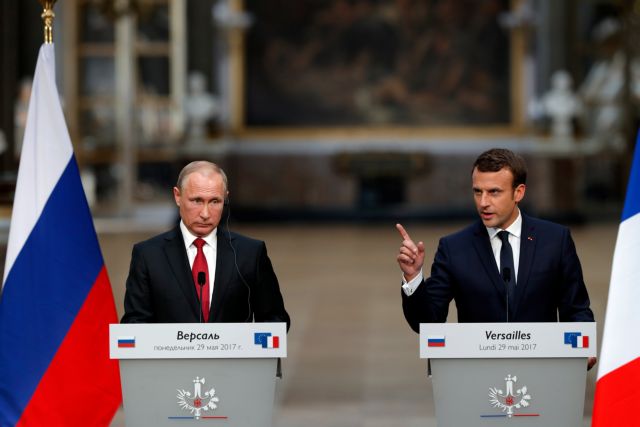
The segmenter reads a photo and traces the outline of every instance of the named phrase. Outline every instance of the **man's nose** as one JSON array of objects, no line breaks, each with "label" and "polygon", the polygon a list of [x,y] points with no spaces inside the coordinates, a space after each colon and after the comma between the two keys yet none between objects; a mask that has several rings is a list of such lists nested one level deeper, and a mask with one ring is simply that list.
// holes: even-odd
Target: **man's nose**
[{"label": "man's nose", "polygon": [[209,210],[210,208],[209,204],[206,204],[206,202],[201,210],[200,215],[203,218],[209,218],[210,214]]}]

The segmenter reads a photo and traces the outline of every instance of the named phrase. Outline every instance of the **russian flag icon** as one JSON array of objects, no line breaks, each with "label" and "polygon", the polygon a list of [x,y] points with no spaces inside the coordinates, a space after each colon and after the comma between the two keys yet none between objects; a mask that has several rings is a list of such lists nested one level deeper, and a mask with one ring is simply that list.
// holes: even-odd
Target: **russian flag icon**
[{"label": "russian flag icon", "polygon": [[118,337],[118,348],[134,348],[135,346],[135,337],[133,336],[127,336],[125,337]]},{"label": "russian flag icon", "polygon": [[437,336],[428,336],[427,339],[427,346],[430,347],[445,347],[445,337],[444,335],[441,335]]}]

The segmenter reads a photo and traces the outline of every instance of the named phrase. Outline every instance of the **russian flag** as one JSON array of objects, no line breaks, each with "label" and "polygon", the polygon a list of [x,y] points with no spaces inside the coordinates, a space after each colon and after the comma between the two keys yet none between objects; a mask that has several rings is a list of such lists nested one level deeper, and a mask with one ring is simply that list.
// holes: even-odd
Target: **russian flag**
[{"label": "russian flag", "polygon": [[443,335],[440,335],[436,336],[428,336],[427,339],[427,346],[430,347],[445,347],[445,336]]},{"label": "russian flag", "polygon": [[640,311],[638,307],[640,300],[640,264],[639,260],[640,248],[640,134],[638,135],[621,222],[619,228],[613,260],[599,366],[597,377],[592,423],[592,427],[619,426],[640,426],[640,412],[632,410],[634,402],[640,401],[640,341],[634,338],[640,329]]},{"label": "russian flag", "polygon": [[129,336],[125,337],[118,337],[117,342],[117,344],[119,348],[135,348],[135,337],[133,336]]},{"label": "russian flag", "polygon": [[121,401],[120,380],[117,361],[109,359],[108,324],[118,322],[113,296],[79,174],[55,85],[54,49],[52,44],[45,44],[40,49],[33,84],[14,200],[0,304],[0,426],[53,426],[108,425]]}]

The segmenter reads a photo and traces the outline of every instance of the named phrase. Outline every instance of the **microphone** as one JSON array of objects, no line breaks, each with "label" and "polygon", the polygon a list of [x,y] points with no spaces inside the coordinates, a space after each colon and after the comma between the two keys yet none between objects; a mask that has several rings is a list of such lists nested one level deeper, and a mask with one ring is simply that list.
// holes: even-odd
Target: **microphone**
[{"label": "microphone", "polygon": [[505,283],[509,283],[511,278],[511,269],[507,267],[506,266],[503,270],[502,276],[503,280]]},{"label": "microphone", "polygon": [[202,315],[203,317],[202,308],[202,299],[203,287],[205,284],[206,280],[206,276],[205,272],[202,272],[202,271],[197,273],[197,282],[200,288],[199,305],[199,323],[202,323]]},{"label": "microphone", "polygon": [[502,278],[505,283],[506,295],[506,315],[507,319],[506,321],[508,324],[509,320],[509,285],[511,278],[511,269],[507,267],[505,267],[502,272]]}]

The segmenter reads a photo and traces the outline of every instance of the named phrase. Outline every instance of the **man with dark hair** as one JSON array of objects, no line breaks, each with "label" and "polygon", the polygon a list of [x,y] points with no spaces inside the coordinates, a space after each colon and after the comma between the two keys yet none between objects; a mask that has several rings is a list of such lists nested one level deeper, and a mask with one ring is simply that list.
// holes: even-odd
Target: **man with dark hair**
[{"label": "man with dark hair", "polygon": [[472,168],[472,172],[477,169],[480,172],[497,172],[506,167],[513,175],[513,187],[515,188],[522,184],[525,185],[527,177],[527,169],[525,161],[518,155],[509,150],[496,148],[486,151],[479,156],[474,163]]},{"label": "man with dark hair", "polygon": [[[450,300],[455,299],[459,322],[592,322],[594,319],[575,246],[569,231],[566,227],[522,214],[518,205],[525,195],[526,185],[526,164],[521,157],[506,149],[491,149],[481,154],[474,163],[471,176],[474,200],[480,220],[460,231],[441,239],[431,268],[431,276],[425,279],[422,272],[425,255],[425,244],[420,241],[416,244],[401,224],[396,225],[403,239],[397,261],[403,273],[402,298],[404,315],[411,327],[418,333],[420,323],[446,322]],[[595,363],[595,358],[589,361],[589,368]]]},{"label": "man with dark hair", "polygon": [[205,161],[195,161],[184,167],[173,190],[174,199],[180,214],[180,224],[170,231],[135,245],[133,249],[124,303],[125,312],[121,323],[252,322],[286,322],[288,328],[291,320],[285,309],[278,281],[267,253],[265,243],[225,230],[220,226],[224,207],[228,202],[228,186],[226,174],[218,165]]}]

